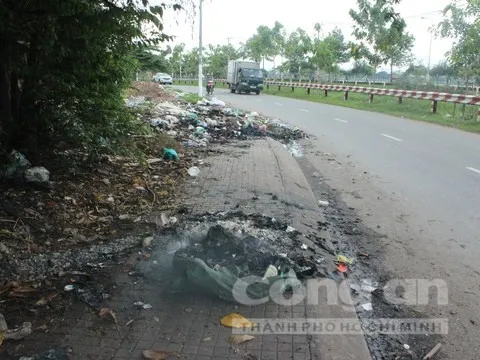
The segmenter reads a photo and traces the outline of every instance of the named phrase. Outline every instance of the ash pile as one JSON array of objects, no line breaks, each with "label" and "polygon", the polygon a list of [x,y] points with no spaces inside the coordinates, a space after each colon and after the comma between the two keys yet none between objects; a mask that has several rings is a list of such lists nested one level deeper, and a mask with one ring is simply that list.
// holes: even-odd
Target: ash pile
[{"label": "ash pile", "polygon": [[[325,259],[302,248],[297,240],[298,233],[287,231],[291,227],[275,222],[263,221],[263,226],[258,227],[258,219],[250,220],[231,218],[191,224],[185,228],[177,228],[177,239],[185,244],[176,250],[171,261],[171,281],[168,288],[174,292],[198,292],[219,298],[225,301],[244,304],[257,299],[272,298],[283,296],[295,290],[303,290],[302,279],[326,276],[326,271],[321,264],[325,263]],[[158,249],[152,253],[152,260],[157,263],[159,258],[164,254],[164,249]],[[158,269],[150,268],[147,272],[158,273]]]}]

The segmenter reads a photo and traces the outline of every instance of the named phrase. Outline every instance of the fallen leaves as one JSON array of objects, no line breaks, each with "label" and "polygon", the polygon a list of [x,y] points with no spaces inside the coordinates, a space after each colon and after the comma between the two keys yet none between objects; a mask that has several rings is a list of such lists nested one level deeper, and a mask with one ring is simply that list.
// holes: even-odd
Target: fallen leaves
[{"label": "fallen leaves", "polygon": [[51,295],[41,297],[35,304],[35,306],[39,307],[41,306],[45,306],[49,303],[56,297],[60,294],[58,293],[52,293],[54,294],[49,294]]},{"label": "fallen leaves", "polygon": [[232,313],[228,315],[227,315],[220,320],[221,324],[228,327],[239,328],[250,328],[254,326],[254,323],[250,321],[241,315],[236,313]]},{"label": "fallen leaves", "polygon": [[191,156],[183,150],[181,145],[168,138],[175,150],[181,154],[180,159],[174,163],[167,163],[161,156],[165,143],[164,134],[155,134],[150,137],[135,139],[147,156],[147,160],[135,167],[129,166],[133,158],[113,157],[106,156],[94,163],[85,163],[85,155],[78,151],[68,151],[45,155],[45,166],[51,169],[55,179],[55,186],[49,193],[17,188],[7,188],[0,190],[0,216],[2,228],[0,232],[0,255],[9,252],[13,255],[26,251],[33,254],[59,249],[69,248],[73,245],[89,245],[100,240],[106,240],[113,236],[118,237],[118,232],[127,231],[137,222],[154,211],[172,207],[175,203],[178,185],[182,184],[185,177],[184,170],[190,165]]},{"label": "fallen leaves", "polygon": [[118,322],[115,314],[112,309],[108,308],[101,308],[99,312],[99,316],[102,318],[106,318],[108,317],[112,319],[113,319],[114,323],[117,324],[118,324]]},{"label": "fallen leaves", "polygon": [[251,335],[245,334],[241,335],[233,335],[229,338],[228,342],[233,345],[237,345],[245,342],[253,340],[255,337]]}]

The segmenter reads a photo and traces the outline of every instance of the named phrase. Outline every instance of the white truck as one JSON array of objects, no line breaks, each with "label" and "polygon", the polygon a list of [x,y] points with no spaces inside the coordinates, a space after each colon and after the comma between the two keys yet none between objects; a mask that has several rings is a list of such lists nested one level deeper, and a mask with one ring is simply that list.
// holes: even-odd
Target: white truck
[{"label": "white truck", "polygon": [[249,61],[233,60],[228,61],[227,83],[232,94],[236,92],[239,94],[243,92],[246,93],[255,92],[258,96],[263,88],[263,73],[258,63]]}]

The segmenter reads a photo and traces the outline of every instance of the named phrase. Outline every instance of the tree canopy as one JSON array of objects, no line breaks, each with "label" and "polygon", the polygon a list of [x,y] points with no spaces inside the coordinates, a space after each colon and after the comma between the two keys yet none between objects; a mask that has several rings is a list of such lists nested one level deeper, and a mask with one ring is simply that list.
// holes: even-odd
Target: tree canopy
[{"label": "tree canopy", "polygon": [[31,158],[35,158],[41,148],[64,142],[87,149],[90,154],[126,149],[125,145],[129,140],[129,134],[139,128],[134,117],[124,110],[123,90],[130,85],[136,66],[162,68],[166,66],[163,58],[148,52],[149,48],[171,38],[163,32],[162,17],[166,8],[181,9],[182,4],[177,2],[152,7],[147,0],[37,0],[3,0],[0,5],[0,153],[4,154],[14,148],[25,151]]}]

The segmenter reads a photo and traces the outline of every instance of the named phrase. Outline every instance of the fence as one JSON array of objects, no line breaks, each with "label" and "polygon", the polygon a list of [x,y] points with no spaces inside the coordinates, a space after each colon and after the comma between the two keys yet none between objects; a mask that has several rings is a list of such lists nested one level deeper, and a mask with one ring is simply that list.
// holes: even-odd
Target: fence
[{"label": "fence", "polygon": [[443,75],[435,75],[397,74],[393,74],[393,83],[390,79],[390,74],[383,72],[383,74],[379,73],[376,76],[364,74],[322,73],[310,76],[299,76],[299,74],[281,73],[270,72],[268,77],[270,80],[284,82],[310,82],[326,84],[329,83],[355,84],[366,84],[370,85],[375,84],[392,85],[409,90],[425,90],[429,88],[446,88],[459,89],[474,88],[480,85],[480,79],[471,79],[468,82],[466,79]]},{"label": "fence", "polygon": [[[302,83],[284,82],[270,81],[268,80],[263,83],[268,89],[272,86],[278,86],[279,92],[282,86],[291,88],[292,93],[297,88],[301,88],[306,89],[307,95],[310,95],[312,89],[324,90],[324,97],[328,96],[328,91],[340,91],[344,93],[344,100],[347,101],[349,92],[362,93],[367,94],[369,102],[372,103],[375,95],[397,97],[400,105],[404,98],[408,98],[424,100],[429,100],[432,104],[431,108],[433,113],[437,113],[438,103],[440,101],[468,105],[475,105],[480,106],[480,96],[476,95],[472,95],[456,94],[440,92],[420,91],[405,90],[382,88],[377,88],[353,86],[335,85],[329,85],[310,83]],[[480,107],[477,111],[477,120],[480,121]]]}]

